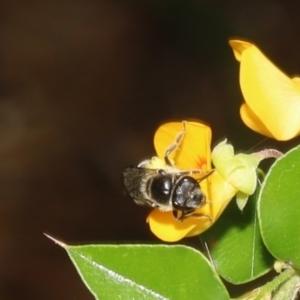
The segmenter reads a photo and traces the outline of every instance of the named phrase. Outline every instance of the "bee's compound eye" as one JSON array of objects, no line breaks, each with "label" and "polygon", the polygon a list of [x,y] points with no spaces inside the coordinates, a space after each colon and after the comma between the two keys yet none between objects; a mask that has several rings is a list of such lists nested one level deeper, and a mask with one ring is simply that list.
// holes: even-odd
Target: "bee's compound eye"
[{"label": "bee's compound eye", "polygon": [[199,186],[198,182],[193,178],[188,176],[182,178],[176,183],[176,187],[172,197],[172,202],[173,206],[175,209],[183,211],[191,209],[196,209],[200,207],[204,204],[205,200],[205,197]]},{"label": "bee's compound eye", "polygon": [[168,203],[170,198],[170,194],[172,186],[172,180],[170,176],[163,175],[159,175],[152,179],[150,189],[151,197],[159,202],[159,203],[163,204],[164,203]]}]

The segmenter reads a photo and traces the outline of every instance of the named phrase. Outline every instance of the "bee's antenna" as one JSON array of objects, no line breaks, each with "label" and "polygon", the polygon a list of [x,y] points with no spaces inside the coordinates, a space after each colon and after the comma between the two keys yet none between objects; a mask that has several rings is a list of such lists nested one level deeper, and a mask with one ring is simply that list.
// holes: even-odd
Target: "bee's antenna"
[{"label": "bee's antenna", "polygon": [[198,184],[199,183],[211,175],[215,170],[216,169],[211,169],[213,170],[207,171],[208,172],[204,174],[204,176],[200,177],[202,178],[197,179]]},{"label": "bee's antenna", "polygon": [[261,141],[257,143],[246,151],[248,153],[252,150],[256,148],[270,138],[267,137],[261,140]]}]

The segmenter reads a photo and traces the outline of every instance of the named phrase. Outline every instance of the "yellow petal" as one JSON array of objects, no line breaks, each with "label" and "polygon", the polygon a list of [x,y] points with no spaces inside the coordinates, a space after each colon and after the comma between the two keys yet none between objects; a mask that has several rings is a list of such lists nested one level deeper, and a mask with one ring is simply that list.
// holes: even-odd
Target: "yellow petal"
[{"label": "yellow petal", "polygon": [[171,212],[162,212],[155,208],[149,215],[147,221],[149,224],[151,231],[160,239],[167,242],[174,242],[180,240],[185,237],[186,237],[189,232],[194,229],[196,225],[194,221],[190,218],[181,222],[175,221],[173,216]]},{"label": "yellow petal", "polygon": [[[270,61],[255,45],[239,40],[231,40],[230,44],[234,51],[235,56],[240,62],[240,83],[243,95],[247,104],[255,116],[260,120],[275,139],[280,140],[288,140],[294,137],[300,133],[300,85],[298,80],[293,80],[287,76]],[[255,127],[260,130],[260,125]],[[265,131],[260,133],[265,134]]]},{"label": "yellow petal", "polygon": [[208,179],[209,179],[209,184],[211,207],[211,214],[215,221],[216,220],[220,217],[220,216],[231,200],[234,197],[238,190],[221,176],[216,170]]},{"label": "yellow petal", "polygon": [[[171,212],[161,212],[156,209],[151,212],[147,220],[149,223],[151,230],[157,237],[164,241],[173,242],[177,241],[183,238],[197,235],[203,232],[212,226],[222,213],[230,201],[234,196],[236,194],[237,190],[220,176],[216,171],[207,179],[211,182],[209,183],[211,198],[207,199],[208,203],[196,211],[195,213],[205,215],[201,217],[190,217],[181,222],[175,221]],[[211,216],[209,218],[205,216]]]},{"label": "yellow petal", "polygon": [[[196,122],[189,122],[185,121],[185,134],[179,147],[170,154],[169,158],[175,162],[175,167],[181,170],[200,169],[205,172],[211,169],[211,152],[210,147],[212,134],[210,127],[204,124]],[[184,128],[183,122],[169,122],[171,123],[166,123],[159,127],[154,136],[154,144],[157,154],[160,159],[164,159],[165,153],[167,149],[175,140],[178,135]],[[206,195],[208,195],[207,180],[203,180],[201,183],[201,188]]]},{"label": "yellow petal", "polygon": [[229,40],[229,43],[233,50],[235,58],[239,61],[241,61],[241,59],[243,51],[252,46],[252,44],[248,42],[244,41],[241,42],[240,40]]},{"label": "yellow petal", "polygon": [[246,125],[252,130],[261,134],[268,137],[274,138],[270,131],[269,131],[261,120],[257,117],[246,103],[243,103],[240,109],[240,114],[241,118],[245,124]]},{"label": "yellow petal", "polygon": [[[210,153],[211,133],[211,129],[207,126],[203,124],[195,122],[186,122],[186,132],[180,146],[168,157],[175,161],[175,166],[180,169],[201,169],[206,171],[211,169]],[[154,136],[154,145],[159,158],[164,159],[166,149],[174,142],[176,137],[183,129],[183,122],[172,122],[170,123],[166,123],[159,127]]]}]

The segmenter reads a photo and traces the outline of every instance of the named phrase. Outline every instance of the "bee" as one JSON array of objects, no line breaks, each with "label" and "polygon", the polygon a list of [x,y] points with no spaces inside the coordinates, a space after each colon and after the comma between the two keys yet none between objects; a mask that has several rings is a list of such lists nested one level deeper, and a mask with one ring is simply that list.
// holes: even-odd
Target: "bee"
[{"label": "bee", "polygon": [[[190,170],[180,170],[175,167],[168,156],[179,147],[184,137],[186,131],[185,124],[183,120],[183,130],[178,133],[174,141],[166,150],[164,156],[164,162],[157,157],[143,161],[135,167],[126,168],[123,173],[125,190],[129,196],[131,196],[138,205],[146,205],[164,211],[172,211],[174,219],[178,221],[182,221],[190,216],[203,217],[207,217],[212,221],[210,216],[201,214],[194,213],[197,209],[203,206],[207,203],[206,197],[200,187],[200,182],[212,174],[213,170],[205,172],[200,169]],[[199,173],[202,177],[198,180],[191,176]]]}]

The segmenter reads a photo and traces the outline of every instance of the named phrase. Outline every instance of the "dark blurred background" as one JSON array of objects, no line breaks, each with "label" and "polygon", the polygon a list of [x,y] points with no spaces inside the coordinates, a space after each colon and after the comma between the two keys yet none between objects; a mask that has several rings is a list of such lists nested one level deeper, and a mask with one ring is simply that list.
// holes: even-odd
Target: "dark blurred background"
[{"label": "dark blurred background", "polygon": [[[155,154],[152,142],[154,130],[162,123],[171,119],[179,120],[193,118],[201,119],[212,125],[214,144],[226,136],[238,149],[246,151],[264,139],[246,128],[240,120],[238,111],[242,98],[238,83],[238,65],[227,42],[229,37],[243,37],[253,41],[274,61],[289,74],[300,72],[300,5],[295,1],[194,1],[190,0],[158,1],[65,0],[39,1],[22,1],[0,1],[0,36],[1,61],[0,74],[0,299],[44,299],[93,299],[80,280],[65,251],[46,238],[43,231],[69,244],[94,243],[159,242],[150,232],[145,221],[148,211],[135,205],[132,200],[123,195],[121,175],[123,169]],[[278,146],[274,141],[268,140],[263,145]]]}]

